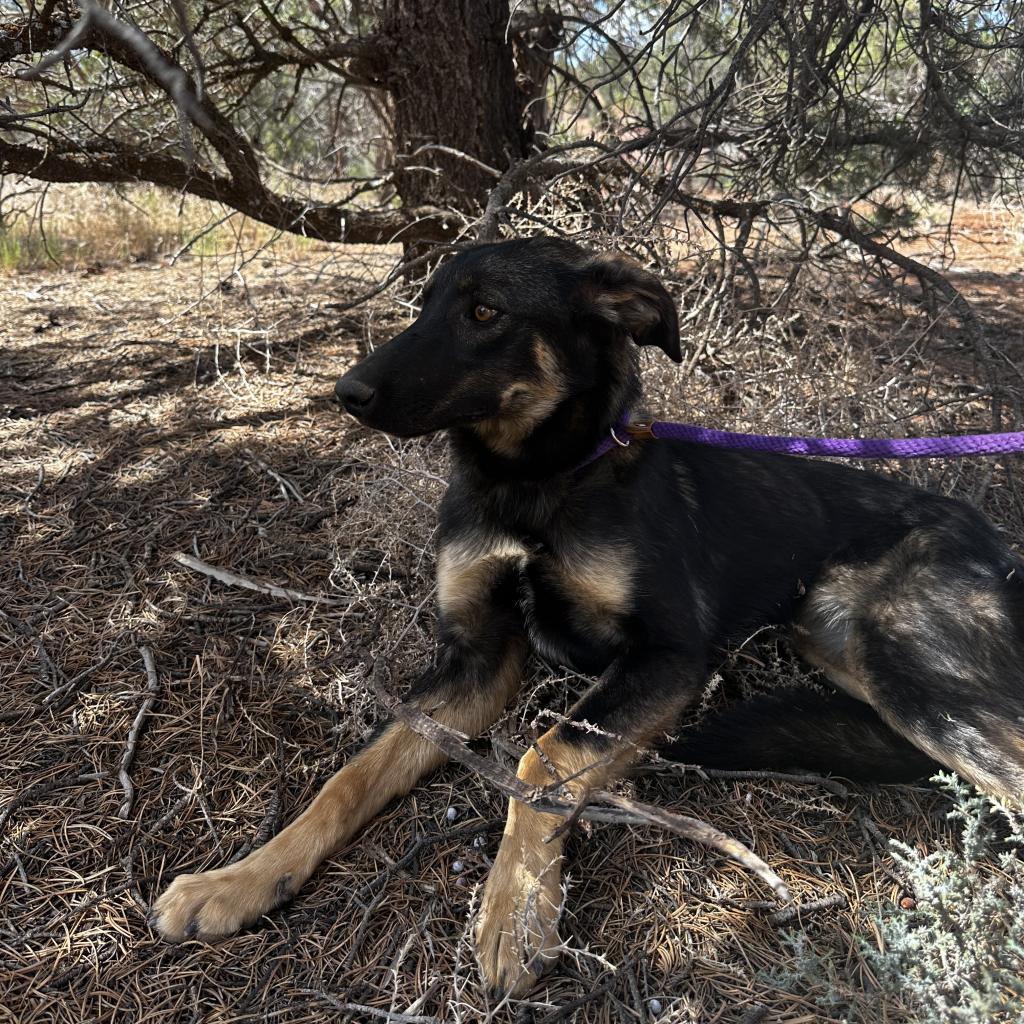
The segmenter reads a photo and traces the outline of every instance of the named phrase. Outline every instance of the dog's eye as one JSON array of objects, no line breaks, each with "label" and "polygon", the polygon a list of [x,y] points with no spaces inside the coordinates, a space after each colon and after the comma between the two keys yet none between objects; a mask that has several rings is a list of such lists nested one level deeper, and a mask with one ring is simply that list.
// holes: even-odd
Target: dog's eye
[{"label": "dog's eye", "polygon": [[482,323],[490,321],[497,313],[495,309],[482,305],[476,305],[473,310],[473,316],[475,320]]}]

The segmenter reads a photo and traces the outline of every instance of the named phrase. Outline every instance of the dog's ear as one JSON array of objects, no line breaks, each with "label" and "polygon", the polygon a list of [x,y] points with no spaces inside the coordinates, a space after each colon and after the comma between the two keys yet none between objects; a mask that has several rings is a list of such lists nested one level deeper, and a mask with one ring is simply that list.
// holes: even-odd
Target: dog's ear
[{"label": "dog's ear", "polygon": [[590,313],[620,328],[639,345],[656,345],[678,364],[682,359],[677,310],[672,298],[657,277],[627,258],[614,254],[602,254],[585,265],[584,299]]}]

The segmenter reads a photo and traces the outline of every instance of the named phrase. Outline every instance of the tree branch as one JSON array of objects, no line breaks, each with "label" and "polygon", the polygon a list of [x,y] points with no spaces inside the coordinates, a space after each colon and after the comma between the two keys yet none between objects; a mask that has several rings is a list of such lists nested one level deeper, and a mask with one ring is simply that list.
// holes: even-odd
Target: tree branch
[{"label": "tree branch", "polygon": [[55,18],[43,20],[30,17],[0,23],[0,65],[20,57],[55,50],[73,27],[70,23],[60,18]]},{"label": "tree branch", "polygon": [[50,182],[151,183],[225,204],[273,228],[328,242],[377,244],[401,241],[441,241],[453,235],[456,218],[450,211],[431,206],[367,211],[339,204],[304,202],[263,189],[253,192],[233,179],[188,164],[171,156],[144,154],[113,146],[105,153],[88,152],[83,149],[42,148],[0,140],[0,173],[16,173]]}]

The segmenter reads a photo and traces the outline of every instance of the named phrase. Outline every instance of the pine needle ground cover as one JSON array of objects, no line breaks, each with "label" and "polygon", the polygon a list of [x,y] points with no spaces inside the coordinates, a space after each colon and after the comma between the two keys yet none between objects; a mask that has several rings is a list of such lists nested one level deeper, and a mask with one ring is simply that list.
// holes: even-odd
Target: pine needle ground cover
[{"label": "pine needle ground cover", "polygon": [[[388,253],[308,247],[289,252],[23,272],[0,278],[0,1021],[28,1022],[355,1021],[807,1022],[1018,1021],[1022,892],[1015,821],[952,784],[870,788],[830,781],[706,775],[649,761],[624,786],[641,798],[706,820],[746,843],[784,877],[797,905],[782,913],[759,882],[732,863],[654,829],[581,828],[569,844],[569,955],[526,1005],[495,1006],[480,990],[471,952],[469,918],[502,829],[504,800],[465,768],[448,766],[386,812],[326,864],[291,904],[218,946],[162,944],[145,923],[149,903],[176,873],[214,867],[242,856],[297,812],[370,733],[383,712],[363,684],[380,658],[408,679],[432,656],[434,523],[447,465],[442,438],[398,442],[354,426],[329,399],[334,379],[363,352],[400,330],[410,315],[407,298],[389,291],[352,310],[339,310],[391,266]],[[741,317],[695,274],[678,283],[689,357],[681,369],[645,360],[649,407],[656,415],[743,430],[866,436],[991,430],[992,387],[1013,411],[1024,365],[1024,288],[1017,223],[1001,212],[975,211],[960,224],[957,283],[982,316],[991,353],[985,368],[947,310],[921,311],[911,295],[861,284],[804,286],[783,310]],[[887,465],[883,470],[977,501],[1013,538],[1024,536],[1014,459]],[[534,662],[520,698],[477,749],[507,761],[572,701],[586,680]],[[704,705],[774,686],[821,685],[769,632],[722,656]],[[285,596],[226,583],[188,565],[191,561],[293,592]]]}]

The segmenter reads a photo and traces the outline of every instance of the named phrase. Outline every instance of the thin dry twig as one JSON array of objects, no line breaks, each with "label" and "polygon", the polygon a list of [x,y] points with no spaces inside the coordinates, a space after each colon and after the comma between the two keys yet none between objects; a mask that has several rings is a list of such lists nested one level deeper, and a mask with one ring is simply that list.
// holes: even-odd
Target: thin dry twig
[{"label": "thin dry twig", "polygon": [[401,1013],[354,1002],[346,1002],[326,992],[312,989],[300,989],[298,994],[316,997],[322,1000],[334,1009],[345,1012],[364,1014],[372,1018],[380,1019],[397,1024],[442,1024],[437,1017],[431,1016]]},{"label": "thin dry twig", "polygon": [[845,908],[848,904],[846,896],[841,893],[835,893],[818,899],[797,904],[793,903],[768,915],[769,922],[775,925],[783,925],[797,918],[802,918],[824,910]]},{"label": "thin dry twig", "polygon": [[341,599],[307,594],[303,592],[270,584],[258,582],[230,571],[213,566],[203,560],[184,552],[175,552],[171,557],[175,562],[193,570],[202,573],[230,586],[240,587],[284,599],[329,605],[345,605],[351,603],[351,599]]},{"label": "thin dry twig", "polygon": [[90,772],[81,774],[71,774],[52,779],[44,780],[33,784],[23,790],[4,807],[0,811],[0,828],[1,830],[14,812],[34,799],[61,788],[68,787],[88,781],[97,781],[106,777],[106,772]]},{"label": "thin dry twig", "polygon": [[[591,790],[586,795],[587,806],[580,815],[585,819],[609,823],[658,826],[723,853],[757,876],[770,887],[781,901],[789,902],[791,898],[786,884],[766,863],[743,844],[705,822],[602,790]],[[372,674],[370,685],[379,698],[392,713],[417,733],[437,745],[448,757],[465,765],[506,794],[538,810],[569,816],[577,814],[577,801],[565,801],[549,795],[550,787],[530,787],[496,762],[478,755],[469,748],[464,735],[443,725],[421,711],[395,698],[381,681],[385,670],[379,661]],[[612,807],[602,807],[598,804],[608,804]]]},{"label": "thin dry twig", "polygon": [[125,749],[120,762],[119,777],[125,796],[117,815],[123,820],[127,820],[134,798],[134,787],[129,772],[135,753],[139,736],[146,717],[156,701],[159,691],[159,683],[152,651],[144,645],[138,648],[143,660],[147,677],[147,691],[129,732]]},{"label": "thin dry twig", "polygon": [[640,766],[639,773],[683,775],[687,774],[727,781],[765,781],[780,782],[820,787],[840,798],[847,798],[850,794],[849,788],[834,778],[803,772],[787,772],[771,770],[753,770],[715,769],[699,766],[688,766],[660,760],[652,764]]}]

